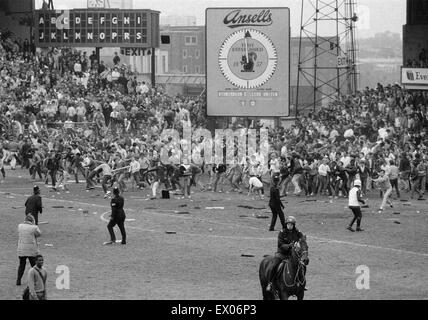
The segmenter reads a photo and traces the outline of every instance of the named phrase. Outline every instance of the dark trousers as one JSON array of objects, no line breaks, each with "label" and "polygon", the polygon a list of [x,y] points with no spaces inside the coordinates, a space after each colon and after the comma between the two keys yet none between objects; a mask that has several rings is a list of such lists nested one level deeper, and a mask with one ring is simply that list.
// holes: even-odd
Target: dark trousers
[{"label": "dark trousers", "polygon": [[108,192],[108,188],[107,183],[110,181],[112,181],[112,176],[110,175],[104,175],[101,183],[104,193],[107,193]]},{"label": "dark trousers", "polygon": [[316,184],[317,178],[316,180],[316,175],[309,175],[308,180],[308,193],[311,194],[316,194],[317,192],[316,188]]},{"label": "dark trousers", "polygon": [[29,158],[27,156],[23,156],[23,160],[21,165],[21,169],[24,168],[29,169],[30,165]]},{"label": "dark trousers", "polygon": [[57,181],[56,180],[56,176],[57,170],[55,169],[51,169],[49,172],[50,175],[52,180],[52,186],[55,187]]},{"label": "dark trousers", "polygon": [[392,179],[391,178],[390,183],[393,189],[395,188],[397,195],[398,198],[400,198],[400,193],[398,183],[398,178],[396,179]]},{"label": "dark trousers", "polygon": [[117,225],[119,227],[122,237],[122,242],[126,242],[126,233],[124,225],[125,219],[126,218],[121,218],[123,219],[111,219],[107,226],[107,228],[110,234],[111,240],[113,242],[117,241],[116,240],[115,234],[113,228],[113,227]]},{"label": "dark trousers", "polygon": [[367,185],[368,175],[360,175],[361,185],[362,183],[361,190],[362,194],[364,194],[364,196],[367,192]]},{"label": "dark trousers", "polygon": [[328,186],[328,178],[327,176],[323,176],[319,175],[318,178],[318,191],[317,193],[321,195],[326,192],[326,190]]},{"label": "dark trousers", "polygon": [[87,189],[90,188],[94,187],[94,183],[93,179],[97,174],[97,172],[93,170],[86,174]]},{"label": "dark trousers", "polygon": [[84,168],[80,166],[76,167],[75,168],[75,179],[76,183],[79,183],[78,175],[79,171],[86,180],[86,174]]},{"label": "dark trousers", "polygon": [[275,223],[276,225],[277,217],[279,216],[280,221],[283,228],[286,228],[285,219],[284,214],[281,207],[274,206],[270,206],[272,213],[272,217],[271,224],[269,229],[270,231],[274,231]]},{"label": "dark trousers", "polygon": [[36,173],[37,173],[41,181],[42,179],[43,181],[42,174],[42,170],[40,165],[38,164],[36,165],[34,165],[30,168],[31,178],[34,179],[36,178]]},{"label": "dark trousers", "polygon": [[19,264],[17,277],[17,281],[20,282],[23,275],[25,271],[26,263],[27,258],[32,268],[35,265],[36,261],[35,257],[25,256],[21,257],[20,255],[19,260]]},{"label": "dark trousers", "polygon": [[357,224],[357,228],[361,228],[360,227],[362,216],[361,208],[359,207],[350,206],[349,208],[351,209],[354,215],[354,216],[349,226],[352,227],[356,220]]}]

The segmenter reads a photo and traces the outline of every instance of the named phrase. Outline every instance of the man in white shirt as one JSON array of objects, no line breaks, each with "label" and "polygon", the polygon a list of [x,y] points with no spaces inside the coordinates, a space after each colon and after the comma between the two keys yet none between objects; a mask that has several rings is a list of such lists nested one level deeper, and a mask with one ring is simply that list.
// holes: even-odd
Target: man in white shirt
[{"label": "man in white shirt", "polygon": [[112,72],[111,74],[112,80],[113,81],[117,81],[119,79],[120,75],[120,73],[117,67],[115,67]]},{"label": "man in white shirt", "polygon": [[110,119],[111,128],[112,132],[116,133],[118,122],[119,113],[117,109],[117,107],[116,106],[110,114]]},{"label": "man in white shirt", "polygon": [[344,138],[347,139],[353,137],[354,137],[354,132],[352,127],[351,127],[345,131],[344,134]]},{"label": "man in white shirt", "polygon": [[351,159],[349,155],[348,156],[346,152],[342,152],[342,158],[341,156],[340,160],[343,164],[344,167],[348,166],[349,162],[350,164]]},{"label": "man in white shirt", "polygon": [[338,131],[334,128],[333,128],[329,135],[329,138],[332,142],[338,135],[339,137],[339,135]]},{"label": "man in white shirt", "polygon": [[396,189],[397,197],[400,198],[400,193],[398,184],[399,172],[399,168],[395,165],[395,161],[393,160],[389,160],[389,163],[388,174],[391,185],[391,187]]},{"label": "man in white shirt", "polygon": [[318,177],[319,181],[318,190],[318,194],[322,195],[322,194],[326,192],[325,189],[327,188],[328,176],[327,178],[329,171],[330,173],[330,168],[328,164],[328,158],[324,158],[322,163],[319,165],[318,170]]},{"label": "man in white shirt", "polygon": [[271,180],[273,177],[279,175],[280,171],[280,163],[278,158],[276,154],[277,153],[272,153],[271,159],[269,163],[270,165]]},{"label": "man in white shirt", "polygon": [[76,111],[76,110],[72,104],[71,106],[69,106],[67,110],[67,114],[70,119],[74,121],[74,118],[77,112]]},{"label": "man in white shirt", "polygon": [[287,145],[285,143],[287,141],[284,141],[284,145],[281,147],[281,157],[286,157],[287,155],[288,150],[287,149]]},{"label": "man in white shirt", "polygon": [[260,195],[261,199],[265,198],[264,197],[262,193],[263,187],[263,183],[256,177],[254,176],[249,179],[249,190],[248,197],[251,193],[256,192]]},{"label": "man in white shirt", "polygon": [[74,127],[74,123],[69,117],[64,123],[64,129],[66,129],[68,131],[72,130]]},{"label": "man in white shirt", "polygon": [[75,64],[74,65],[74,71],[75,75],[79,77],[79,78],[82,77],[82,66],[79,60],[76,60]]},{"label": "man in white shirt", "polygon": [[102,181],[102,186],[103,190],[105,193],[104,198],[106,198],[112,193],[108,190],[107,183],[111,180],[112,176],[112,171],[110,167],[107,163],[103,163],[98,166],[89,174],[88,179],[91,183],[91,185],[95,185],[92,179],[94,178],[96,174],[98,174],[102,173],[103,176]]},{"label": "man in white shirt", "polygon": [[142,95],[143,93],[143,95],[149,92],[149,88],[144,81],[143,81],[140,87],[140,91]]},{"label": "man in white shirt", "polygon": [[130,163],[130,167],[129,171],[131,175],[132,179],[132,188],[134,191],[134,183],[135,181],[135,185],[140,186],[140,170],[141,168],[138,156],[134,156],[131,162]]},{"label": "man in white shirt", "polygon": [[387,138],[388,134],[387,130],[385,129],[387,128],[380,128],[378,131],[378,133],[381,139],[383,139],[383,140]]},{"label": "man in white shirt", "polygon": [[83,122],[85,117],[86,112],[86,108],[82,102],[81,104],[79,104],[76,110],[77,118],[77,122]]},{"label": "man in white shirt", "polygon": [[361,186],[361,182],[360,180],[356,180],[355,179],[353,188],[350,190],[349,195],[349,208],[350,208],[354,215],[354,216],[351,222],[347,228],[349,230],[353,232],[355,231],[352,227],[356,220],[357,226],[356,231],[360,232],[365,230],[360,228],[362,216],[360,204],[360,202],[364,204],[365,204],[365,202],[361,197],[361,192],[360,190]]}]

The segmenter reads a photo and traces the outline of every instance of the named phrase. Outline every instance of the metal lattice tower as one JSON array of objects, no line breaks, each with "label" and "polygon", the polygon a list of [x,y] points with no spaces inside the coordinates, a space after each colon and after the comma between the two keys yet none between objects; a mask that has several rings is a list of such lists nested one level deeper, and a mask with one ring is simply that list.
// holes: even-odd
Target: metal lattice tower
[{"label": "metal lattice tower", "polygon": [[[296,113],[310,106],[314,109],[322,103],[324,99],[332,99],[345,94],[354,94],[358,89],[358,75],[356,65],[357,58],[356,29],[355,25],[358,18],[355,13],[356,5],[356,0],[302,0],[298,72],[297,76]],[[311,88],[310,92],[302,92],[303,86]],[[305,46],[305,42],[310,45]]]}]

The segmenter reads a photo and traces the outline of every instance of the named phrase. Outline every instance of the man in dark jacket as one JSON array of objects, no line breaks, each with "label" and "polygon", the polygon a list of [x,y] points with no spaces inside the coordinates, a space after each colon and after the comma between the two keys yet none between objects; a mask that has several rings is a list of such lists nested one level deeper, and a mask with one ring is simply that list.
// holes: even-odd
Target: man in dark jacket
[{"label": "man in dark jacket", "polygon": [[274,229],[278,215],[283,228],[284,229],[286,229],[285,219],[284,214],[282,209],[284,209],[284,206],[280,199],[280,193],[278,188],[279,178],[278,176],[274,176],[272,185],[270,189],[270,198],[269,205],[271,209],[272,213],[272,218],[270,226],[269,231],[274,231]]},{"label": "man in dark jacket", "polygon": [[25,139],[20,151],[21,153],[22,160],[23,160],[21,164],[21,169],[25,167],[27,169],[29,169],[30,165],[29,159],[30,157],[31,145],[28,140],[29,139]]},{"label": "man in dark jacket", "polygon": [[113,229],[114,225],[118,225],[122,236],[121,244],[126,244],[126,233],[124,225],[125,220],[126,216],[123,208],[124,206],[124,199],[119,193],[119,187],[114,187],[113,192],[113,196],[111,200],[111,217],[110,221],[107,226],[107,228],[110,234],[111,240],[110,242],[106,242],[105,244],[116,244],[116,238]]},{"label": "man in dark jacket", "polygon": [[411,164],[405,152],[403,152],[401,156],[399,168],[399,172],[401,181],[405,184],[405,189],[408,193],[409,192],[411,188],[410,178],[411,168]]},{"label": "man in dark jacket", "polygon": [[34,216],[36,226],[37,224],[38,226],[38,213],[42,214],[42,199],[40,195],[40,189],[37,185],[33,187],[33,192],[34,194],[28,198],[27,199],[25,203],[25,208],[26,206],[25,213],[26,215],[30,214]]}]

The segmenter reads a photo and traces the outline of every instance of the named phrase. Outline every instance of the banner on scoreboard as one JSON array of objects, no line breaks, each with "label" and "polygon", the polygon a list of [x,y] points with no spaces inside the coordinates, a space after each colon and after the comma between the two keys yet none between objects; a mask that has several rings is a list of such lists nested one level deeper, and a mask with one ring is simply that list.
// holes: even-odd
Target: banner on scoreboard
[{"label": "banner on scoreboard", "polygon": [[94,47],[129,47],[152,48],[159,47],[159,12],[150,10],[118,10],[104,9],[100,10],[96,9],[93,10],[82,9],[78,10],[37,10],[35,17],[35,28],[36,32],[35,39],[37,47],[56,47],[71,46]]},{"label": "banner on scoreboard", "polygon": [[428,68],[404,68],[404,66],[401,70],[401,81],[403,85],[424,85],[428,86]]},{"label": "banner on scoreboard", "polygon": [[266,7],[261,8],[207,8],[206,13],[206,55],[207,116],[243,116],[266,117],[286,117],[290,115],[289,109],[290,95],[289,89],[290,83],[290,13],[289,8],[281,7]]}]

